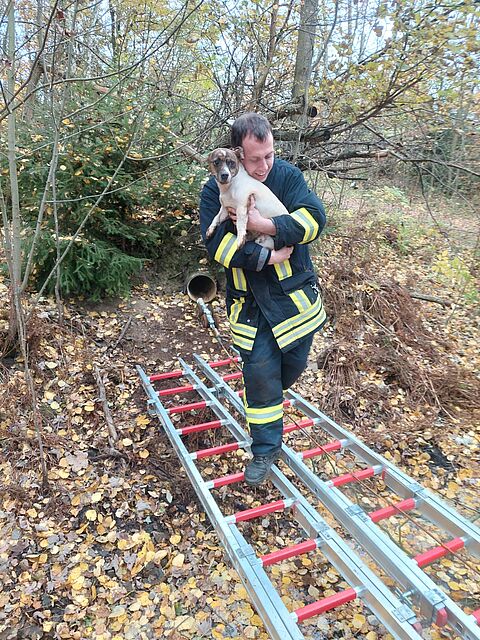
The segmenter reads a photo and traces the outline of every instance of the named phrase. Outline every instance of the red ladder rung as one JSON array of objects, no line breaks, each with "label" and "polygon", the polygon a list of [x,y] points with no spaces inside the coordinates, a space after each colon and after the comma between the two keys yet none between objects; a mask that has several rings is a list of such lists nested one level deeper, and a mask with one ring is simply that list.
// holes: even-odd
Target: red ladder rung
[{"label": "red ladder rung", "polygon": [[222,367],[220,366],[225,366],[234,362],[239,362],[240,358],[238,357],[234,357],[227,359],[218,361],[214,361],[208,362],[208,364],[211,368]]},{"label": "red ladder rung", "polygon": [[318,545],[316,539],[310,539],[300,543],[296,544],[277,551],[266,554],[260,557],[263,566],[268,566],[292,557],[303,554],[316,549]]},{"label": "red ladder rung", "polygon": [[478,610],[473,611],[471,615],[472,615],[478,624],[480,625],[480,609],[476,609]]},{"label": "red ladder rung", "polygon": [[217,478],[206,483],[208,489],[215,488],[219,488],[223,486],[240,482],[244,480],[244,472],[237,472],[239,473],[232,474],[225,476]]},{"label": "red ladder rung", "polygon": [[289,499],[284,500],[279,500],[256,507],[238,512],[226,518],[227,522],[233,523],[250,520],[265,515],[288,508],[293,504],[293,500]]},{"label": "red ladder rung", "polygon": [[404,511],[408,511],[413,510],[416,506],[416,500],[412,498],[408,498],[396,504],[371,512],[368,514],[371,520],[375,523],[387,518],[400,514]]},{"label": "red ladder rung", "polygon": [[171,395],[174,395],[178,393],[184,393],[189,392],[194,390],[194,386],[192,385],[184,385],[186,386],[181,386],[157,391],[157,394],[159,397]]},{"label": "red ladder rung", "polygon": [[221,445],[200,450],[191,453],[192,458],[199,459],[215,455],[219,455],[225,453],[238,450],[240,448],[240,444],[237,442]]},{"label": "red ladder rung", "polygon": [[242,378],[243,376],[243,372],[237,372],[233,373],[222,376],[222,379],[227,382],[227,381],[235,379]]},{"label": "red ladder rung", "polygon": [[296,423],[290,423],[285,425],[283,429],[283,433],[286,434],[296,430],[314,425],[314,420],[310,419],[304,419]]},{"label": "red ladder rung", "polygon": [[441,558],[449,554],[457,551],[461,549],[465,546],[465,541],[459,537],[446,542],[443,546],[439,546],[415,556],[414,559],[419,567],[422,567],[432,563]]},{"label": "red ladder rung", "polygon": [[369,468],[361,470],[357,472],[347,473],[329,480],[330,484],[335,487],[342,486],[349,483],[354,482],[360,481],[377,475],[383,471],[380,467],[369,467]]},{"label": "red ladder rung", "polygon": [[302,451],[301,455],[303,459],[306,459],[326,454],[327,453],[340,450],[344,446],[340,440],[336,440],[321,446],[311,449]]},{"label": "red ladder rung", "polygon": [[180,435],[189,435],[189,434],[218,428],[222,426],[222,420],[216,420],[214,421],[201,423],[177,429],[177,433]]},{"label": "red ladder rung", "polygon": [[175,371],[156,374],[149,376],[149,381],[154,382],[160,380],[182,377],[185,373],[181,370],[173,370]]},{"label": "red ladder rung", "polygon": [[325,612],[354,600],[358,597],[355,589],[351,588],[321,599],[315,602],[298,609],[294,612],[298,621],[301,622],[314,616]]},{"label": "red ladder rung", "polygon": [[199,402],[184,405],[176,406],[167,409],[167,413],[171,415],[174,414],[181,413],[198,409],[207,407],[206,401],[201,401]]}]

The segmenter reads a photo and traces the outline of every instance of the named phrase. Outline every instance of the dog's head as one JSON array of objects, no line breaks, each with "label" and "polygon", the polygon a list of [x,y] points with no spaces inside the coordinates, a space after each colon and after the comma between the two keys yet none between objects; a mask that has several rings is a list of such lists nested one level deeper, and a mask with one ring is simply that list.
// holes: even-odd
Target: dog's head
[{"label": "dog's head", "polygon": [[234,151],[226,148],[217,148],[209,154],[207,160],[210,171],[219,184],[229,184],[235,175],[238,173],[240,160],[239,148]]}]

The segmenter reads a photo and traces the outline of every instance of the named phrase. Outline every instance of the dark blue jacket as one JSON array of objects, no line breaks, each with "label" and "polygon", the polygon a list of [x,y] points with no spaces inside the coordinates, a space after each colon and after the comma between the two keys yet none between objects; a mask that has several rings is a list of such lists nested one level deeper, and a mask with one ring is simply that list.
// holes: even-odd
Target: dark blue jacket
[{"label": "dark blue jacket", "polygon": [[280,348],[284,351],[290,350],[311,333],[319,329],[325,321],[326,316],[316,283],[316,277],[309,253],[308,244],[317,238],[324,226],[326,219],[323,205],[316,195],[309,189],[300,170],[287,162],[275,159],[274,164],[264,184],[282,201],[290,214],[272,218],[276,228],[274,244],[276,250],[289,246],[295,246],[290,259],[276,265],[268,265],[271,251],[250,240],[241,248],[237,249],[234,223],[229,219],[217,227],[214,235],[207,240],[206,231],[220,207],[218,186],[212,175],[202,190],[200,206],[201,232],[210,256],[225,266],[227,285],[227,309],[234,345],[247,351],[252,349],[257,330],[259,313],[263,314],[270,326]]}]

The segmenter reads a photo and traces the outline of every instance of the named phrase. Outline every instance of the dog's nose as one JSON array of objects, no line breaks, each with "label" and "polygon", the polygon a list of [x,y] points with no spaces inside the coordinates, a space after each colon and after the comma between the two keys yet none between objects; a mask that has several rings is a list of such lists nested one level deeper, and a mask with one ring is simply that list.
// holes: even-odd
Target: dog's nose
[{"label": "dog's nose", "polygon": [[229,173],[221,173],[220,176],[220,180],[221,182],[225,182],[227,181],[229,177]]}]

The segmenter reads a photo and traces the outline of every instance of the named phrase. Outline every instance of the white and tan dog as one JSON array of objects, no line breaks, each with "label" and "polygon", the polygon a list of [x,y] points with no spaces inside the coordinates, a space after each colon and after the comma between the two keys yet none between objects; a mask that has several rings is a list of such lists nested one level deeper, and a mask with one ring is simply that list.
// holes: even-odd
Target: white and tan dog
[{"label": "white and tan dog", "polygon": [[210,171],[215,178],[219,186],[221,207],[208,229],[206,234],[209,238],[214,232],[218,225],[229,217],[228,207],[236,209],[237,247],[242,247],[247,239],[252,240],[270,249],[275,247],[271,236],[252,231],[247,231],[248,205],[251,194],[255,199],[255,206],[263,217],[268,218],[288,214],[287,209],[268,187],[248,174],[241,163],[243,156],[243,150],[239,147],[233,151],[226,148],[218,148],[211,152],[207,159]]}]

